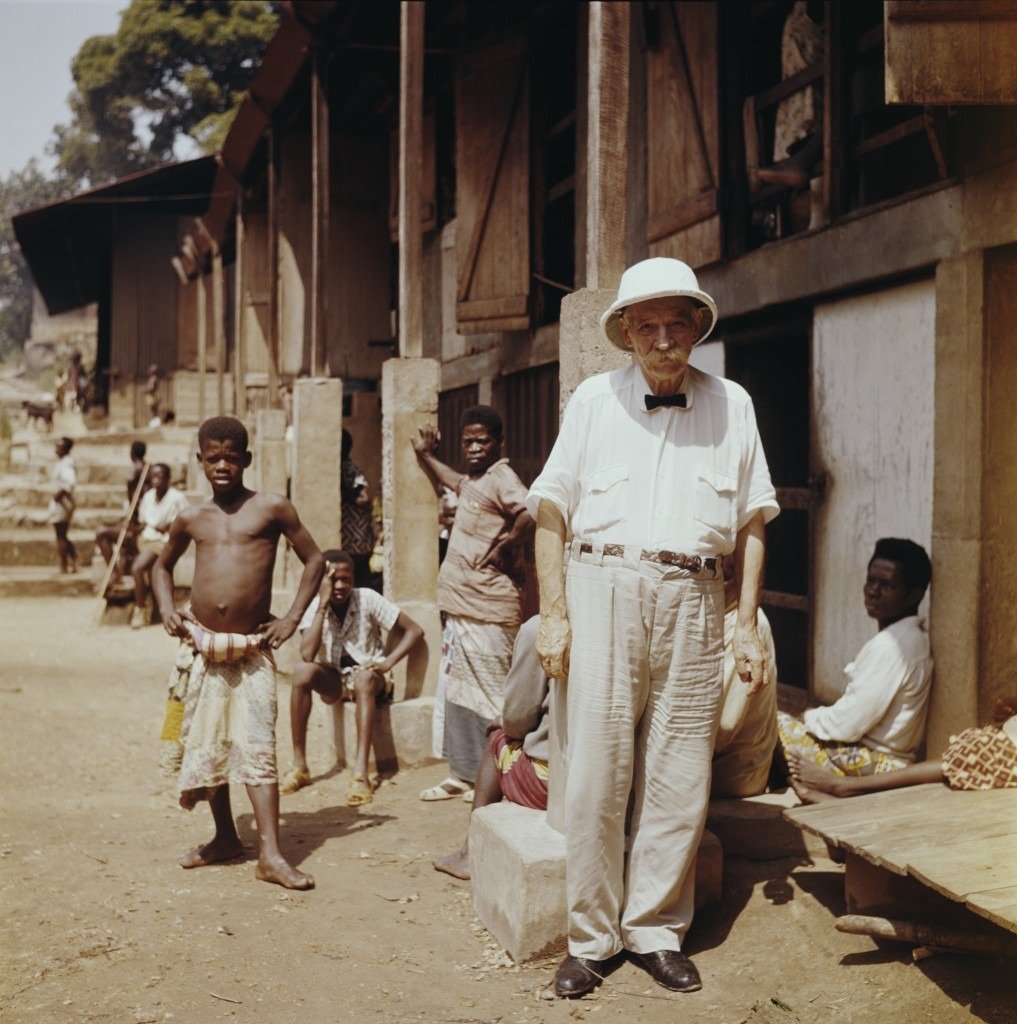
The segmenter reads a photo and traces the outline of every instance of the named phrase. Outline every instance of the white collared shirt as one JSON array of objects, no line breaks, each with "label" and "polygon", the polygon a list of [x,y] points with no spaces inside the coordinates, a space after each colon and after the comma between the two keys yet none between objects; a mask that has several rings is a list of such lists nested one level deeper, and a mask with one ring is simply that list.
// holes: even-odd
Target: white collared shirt
[{"label": "white collared shirt", "polygon": [[751,399],[741,386],[689,366],[684,385],[687,408],[664,407],[647,412],[644,396],[651,392],[639,367],[634,365],[586,379],[568,402],[557,440],[547,462],[528,493],[527,506],[534,517],[541,499],[557,505],[574,537],[597,544],[614,543],[707,556],[733,552],[737,532],[760,510],[767,523],[780,511],[758,433]]}]

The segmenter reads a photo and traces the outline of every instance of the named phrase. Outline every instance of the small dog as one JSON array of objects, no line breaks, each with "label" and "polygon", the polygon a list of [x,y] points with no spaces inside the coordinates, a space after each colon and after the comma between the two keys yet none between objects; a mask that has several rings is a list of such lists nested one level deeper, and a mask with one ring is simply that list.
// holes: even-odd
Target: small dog
[{"label": "small dog", "polygon": [[52,402],[35,402],[26,399],[22,404],[27,423],[33,425],[38,429],[40,425],[45,427],[47,432],[52,432],[53,425],[54,406]]}]

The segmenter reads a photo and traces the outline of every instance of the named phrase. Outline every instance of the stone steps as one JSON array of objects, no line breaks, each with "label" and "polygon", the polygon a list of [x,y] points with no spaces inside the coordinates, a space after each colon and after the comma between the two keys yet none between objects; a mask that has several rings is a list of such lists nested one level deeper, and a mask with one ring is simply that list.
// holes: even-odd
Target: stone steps
[{"label": "stone steps", "polygon": [[[16,528],[44,528],[52,535],[52,530],[47,518],[47,508],[45,504],[35,507],[14,507],[0,510],[0,531]],[[124,512],[119,508],[85,508],[77,507],[73,519],[73,527],[79,530],[94,532],[102,526],[116,524],[123,518]]]},{"label": "stone steps", "polygon": [[[75,489],[75,500],[78,512],[86,508],[121,511],[126,499],[126,471],[116,484],[100,483],[79,483]],[[36,508],[45,508],[48,502],[51,489],[49,482],[33,482],[19,476],[9,476],[0,481],[0,501],[11,507]]]},{"label": "stone steps", "polygon": [[[46,531],[36,528],[10,529],[0,530],[0,566],[24,567],[55,566],[57,562],[55,538],[51,526]],[[95,549],[94,540],[94,532],[72,528],[69,536],[77,548],[79,563],[83,566],[89,566]]]},{"label": "stone steps", "polygon": [[0,597],[94,597],[94,584],[91,572],[84,570],[72,575],[61,574],[55,567],[55,545],[53,545],[51,565],[45,566],[0,566]]},{"label": "stone steps", "polygon": [[[114,486],[124,493],[125,484],[130,472],[130,466],[123,461],[115,463],[90,463],[75,459],[75,466],[78,484]],[[51,457],[47,462],[32,462],[21,467],[21,477],[29,485],[49,484],[53,461]],[[165,462],[170,466],[172,482],[185,480],[187,475],[185,462],[181,458],[152,460]]]}]

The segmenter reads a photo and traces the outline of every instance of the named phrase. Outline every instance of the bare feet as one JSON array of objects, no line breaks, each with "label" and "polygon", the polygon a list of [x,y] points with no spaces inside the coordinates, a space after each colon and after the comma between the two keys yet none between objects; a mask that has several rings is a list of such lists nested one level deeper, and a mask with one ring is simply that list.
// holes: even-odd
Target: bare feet
[{"label": "bare feet", "polygon": [[467,851],[461,849],[452,853],[433,859],[432,864],[435,869],[462,880],[470,880],[471,876]]},{"label": "bare feet", "polygon": [[214,838],[212,841],[187,853],[179,861],[181,868],[190,869],[235,860],[243,856],[244,852],[243,846],[238,838],[224,839]]},{"label": "bare feet", "polygon": [[312,877],[296,869],[283,858],[279,856],[270,860],[263,857],[259,859],[255,872],[256,877],[260,880],[279,885],[285,888],[297,890],[309,890],[314,888],[315,883]]},{"label": "bare feet", "polygon": [[796,751],[790,751],[787,760],[793,789],[803,801],[809,803],[821,802],[830,798],[845,797],[851,795],[850,787],[841,776],[806,761]]}]

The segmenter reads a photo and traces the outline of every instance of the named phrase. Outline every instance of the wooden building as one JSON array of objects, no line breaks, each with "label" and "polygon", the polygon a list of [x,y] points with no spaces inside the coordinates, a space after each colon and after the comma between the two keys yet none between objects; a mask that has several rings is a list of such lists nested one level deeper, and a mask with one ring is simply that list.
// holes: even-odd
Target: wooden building
[{"label": "wooden building", "polygon": [[[784,512],[769,528],[764,604],[775,628],[782,681],[824,700],[839,694],[842,668],[873,629],[860,604],[864,566],[879,535],[907,535],[929,547],[936,575],[929,604],[938,673],[928,747],[938,751],[949,733],[987,716],[992,698],[1011,688],[1009,641],[1017,626],[1017,570],[1005,553],[1017,488],[1017,448],[1005,393],[1017,367],[1013,295],[1017,293],[1017,124],[1014,52],[1017,16],[1011,3],[802,2],[575,4],[553,0],[312,3],[290,0],[219,157],[190,272],[197,282],[216,260],[232,265],[226,341],[216,358],[236,387],[231,407],[245,417],[281,404],[281,388],[305,377],[340,377],[357,454],[374,480],[410,479],[401,438],[381,422],[380,392],[405,369],[424,392],[434,362],[445,459],[455,462],[456,416],[465,405],[489,401],[507,417],[507,451],[525,479],[535,476],[556,434],[565,355],[593,335],[571,312],[615,288],[623,266],[651,255],[674,255],[692,264],[720,307],[722,320],[696,359],[744,384],[752,395]],[[425,591],[432,561],[417,556],[430,510],[387,486],[386,517],[419,514],[414,544],[394,544],[388,571],[397,578],[406,564]]]}]

